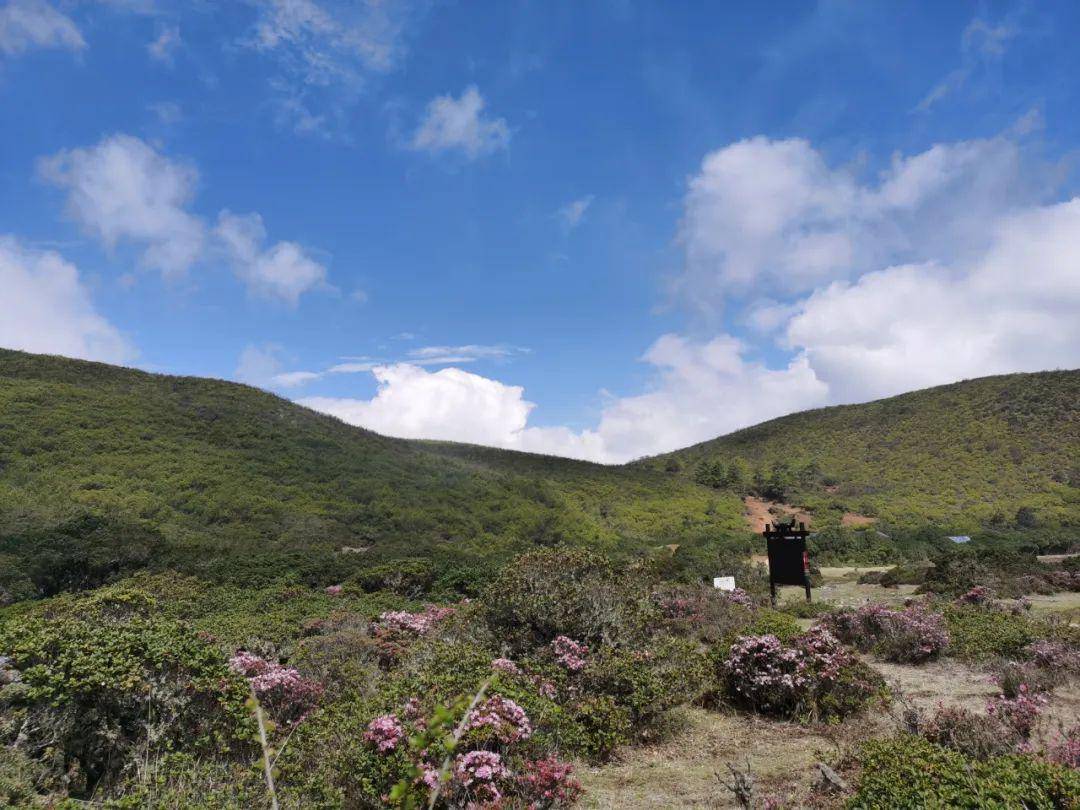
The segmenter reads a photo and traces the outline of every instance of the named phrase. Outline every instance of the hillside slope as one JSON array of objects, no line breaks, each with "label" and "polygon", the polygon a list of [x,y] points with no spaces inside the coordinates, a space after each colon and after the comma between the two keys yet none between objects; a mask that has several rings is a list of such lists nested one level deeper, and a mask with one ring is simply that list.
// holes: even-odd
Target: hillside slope
[{"label": "hillside slope", "polygon": [[740,531],[739,500],[663,473],[520,455],[525,463],[506,460],[510,453],[491,450],[478,453],[379,436],[248,386],[208,379],[164,376],[89,362],[0,350],[0,536],[31,533],[86,515],[103,515],[154,533],[165,543],[212,552],[248,553],[347,547],[369,549],[365,556],[388,558],[445,551],[458,556],[506,556],[539,544],[570,543],[625,550]]},{"label": "hillside slope", "polygon": [[1080,527],[1080,370],[987,377],[919,391],[865,404],[818,409],[783,417],[675,452],[634,463],[638,469],[677,469],[679,474],[731,492],[755,492],[811,508],[817,525],[835,524],[846,511],[861,513],[893,526],[935,522],[958,531],[983,528]]}]

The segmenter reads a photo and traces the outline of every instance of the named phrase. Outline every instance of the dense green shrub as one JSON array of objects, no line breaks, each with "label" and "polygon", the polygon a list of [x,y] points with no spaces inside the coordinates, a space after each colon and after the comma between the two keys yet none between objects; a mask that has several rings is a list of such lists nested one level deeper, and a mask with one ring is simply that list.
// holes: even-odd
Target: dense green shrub
[{"label": "dense green shrub", "polygon": [[786,642],[800,635],[803,631],[797,620],[793,616],[786,612],[769,608],[759,609],[754,613],[749,623],[739,630],[738,635],[772,635],[776,637],[782,642]]},{"label": "dense green shrub", "polygon": [[[12,747],[0,744],[0,807],[9,808],[25,808],[42,806],[46,803],[39,794],[40,788],[48,788],[50,780],[44,765]],[[60,778],[54,778],[54,786],[59,788],[61,784]],[[0,707],[4,699],[0,696]]]},{"label": "dense green shrub", "polygon": [[693,642],[667,637],[636,650],[605,648],[592,657],[582,674],[582,685],[587,693],[611,696],[619,706],[627,708],[630,724],[641,734],[648,734],[665,713],[676,706],[696,701],[714,688],[714,678],[708,658]]},{"label": "dense green shrub", "polygon": [[992,758],[984,762],[973,761],[956,752],[931,743],[919,737],[907,735],[896,739],[866,743],[861,752],[861,771],[854,796],[848,805],[852,808],[916,808],[931,807],[1073,808],[1080,802],[1080,773],[1027,756],[1013,755]]},{"label": "dense green shrub", "polygon": [[624,642],[641,636],[644,630],[645,583],[618,571],[609,560],[597,554],[580,549],[557,548],[537,551],[521,556],[505,567],[484,596],[487,622],[492,632],[513,649],[525,650],[546,644],[561,635],[594,644]]},{"label": "dense green shrub", "polygon": [[0,605],[24,598],[53,595],[65,591],[91,589],[128,575],[146,566],[154,553],[160,551],[165,542],[157,532],[141,526],[93,515],[86,515],[66,521],[52,529],[36,530],[0,537],[0,557],[6,563],[0,569]]},{"label": "dense green shrub", "polygon": [[592,762],[603,762],[611,756],[617,747],[632,740],[633,730],[630,709],[620,704],[612,697],[604,695],[582,699],[572,710],[576,731],[568,750],[576,751]]},{"label": "dense green shrub", "polygon": [[370,592],[381,590],[386,590],[408,597],[417,597],[429,591],[434,583],[437,575],[436,566],[431,559],[402,559],[357,572],[350,581],[355,583],[364,590]]},{"label": "dense green shrub", "polygon": [[[78,611],[55,613],[47,619],[26,617],[0,625],[0,655],[8,656],[20,680],[5,688],[1,698],[8,714],[33,720],[23,727],[21,745],[27,751],[53,750],[60,771],[78,774],[72,793],[88,792],[123,775],[133,764],[133,756],[149,744],[157,754],[173,749],[227,756],[244,752],[253,732],[245,702],[249,693],[243,680],[229,670],[222,651],[185,624],[153,616],[154,601],[137,591],[115,591],[78,602]],[[12,735],[14,728],[4,727],[3,734]]]},{"label": "dense green shrub", "polygon": [[949,604],[943,610],[950,638],[949,654],[955,657],[976,660],[998,657],[1021,657],[1025,647],[1037,639],[1046,630],[1027,617],[997,609],[992,606]]}]

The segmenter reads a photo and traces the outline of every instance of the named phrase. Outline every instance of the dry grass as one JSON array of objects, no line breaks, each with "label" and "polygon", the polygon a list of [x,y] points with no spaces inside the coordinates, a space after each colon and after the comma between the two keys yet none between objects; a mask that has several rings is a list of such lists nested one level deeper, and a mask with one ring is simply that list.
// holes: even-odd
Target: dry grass
[{"label": "dry grass", "polygon": [[718,782],[716,772],[727,778],[727,762],[744,769],[748,758],[761,792],[772,795],[802,797],[813,783],[816,763],[835,757],[842,747],[888,729],[889,718],[877,715],[835,726],[810,726],[766,720],[752,715],[687,709],[681,731],[666,742],[654,745],[625,748],[617,762],[597,768],[578,765],[578,776],[586,790],[581,806],[588,808],[664,808],[681,807],[716,808],[737,807],[729,791]]}]

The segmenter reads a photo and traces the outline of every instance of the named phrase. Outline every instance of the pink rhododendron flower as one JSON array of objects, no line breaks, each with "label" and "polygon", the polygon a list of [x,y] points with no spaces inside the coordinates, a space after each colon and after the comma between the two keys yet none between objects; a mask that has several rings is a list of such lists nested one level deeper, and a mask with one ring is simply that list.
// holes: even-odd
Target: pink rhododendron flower
[{"label": "pink rhododendron flower", "polygon": [[385,753],[396,749],[404,736],[404,730],[399,720],[395,714],[388,714],[374,718],[369,724],[363,736],[365,740],[375,745],[379,753]]},{"label": "pink rhododendron flower", "polygon": [[572,672],[578,672],[586,666],[586,656],[588,652],[588,647],[566,636],[560,635],[554,639],[551,646],[556,658],[557,662]]},{"label": "pink rhododendron flower", "polygon": [[277,721],[292,725],[303,720],[319,701],[324,690],[321,684],[303,677],[296,669],[287,667],[277,662],[270,662],[248,651],[240,651],[229,660],[230,668],[248,679],[259,701]]},{"label": "pink rhododendron flower", "polygon": [[390,611],[382,613],[379,618],[380,622],[380,628],[384,631],[404,631],[423,636],[429,634],[436,624],[454,613],[455,609],[451,607],[440,607],[433,605],[428,605],[423,612],[411,613],[403,611]]},{"label": "pink rhododendron flower", "polygon": [[1017,697],[1013,698],[1007,698],[1002,695],[987,702],[987,712],[992,716],[996,717],[1017,731],[1022,737],[1026,738],[1030,736],[1047,701],[1046,696],[1031,693],[1027,684],[1019,684]]},{"label": "pink rhododendron flower", "polygon": [[523,773],[517,779],[520,792],[531,810],[539,810],[543,808],[560,808],[572,806],[582,794],[582,788],[579,782],[572,778],[573,766],[552,756],[546,758],[528,761],[524,763]]},{"label": "pink rhododendron flower", "polygon": [[531,724],[524,710],[515,701],[496,695],[482,703],[471,712],[465,724],[465,730],[491,729],[497,739],[508,744],[529,738],[533,731]]},{"label": "pink rhododendron flower", "polygon": [[512,660],[505,658],[497,658],[492,661],[491,666],[494,671],[515,675],[521,675],[522,671]]},{"label": "pink rhododendron flower", "polygon": [[509,777],[509,771],[502,762],[500,755],[491,751],[477,750],[460,755],[456,761],[453,773],[455,783],[481,801],[495,803],[503,797],[496,783]]}]

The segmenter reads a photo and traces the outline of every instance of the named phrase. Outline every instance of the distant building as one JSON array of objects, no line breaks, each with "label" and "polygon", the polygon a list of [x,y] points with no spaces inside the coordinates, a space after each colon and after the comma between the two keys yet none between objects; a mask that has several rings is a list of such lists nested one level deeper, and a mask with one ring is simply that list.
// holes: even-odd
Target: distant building
[{"label": "distant building", "polygon": [[948,539],[954,543],[959,544],[967,543],[971,541],[971,536],[961,535],[959,536],[948,536],[947,540]]}]

